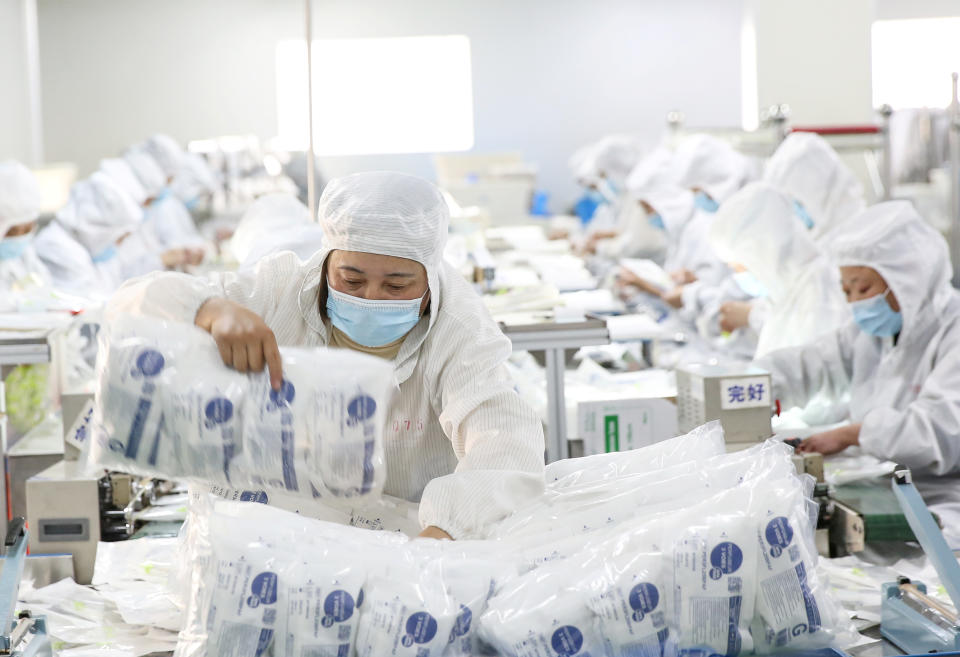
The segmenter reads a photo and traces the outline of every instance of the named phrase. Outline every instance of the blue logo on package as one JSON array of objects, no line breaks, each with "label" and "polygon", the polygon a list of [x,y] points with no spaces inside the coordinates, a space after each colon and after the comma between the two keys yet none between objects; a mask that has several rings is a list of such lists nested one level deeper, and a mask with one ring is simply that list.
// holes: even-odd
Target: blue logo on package
[{"label": "blue logo on package", "polygon": [[711,552],[710,557],[710,561],[712,568],[710,572],[710,577],[715,580],[719,580],[724,574],[728,575],[737,571],[741,566],[743,562],[743,554],[740,548],[732,542],[722,542],[715,547]]},{"label": "blue logo on package", "polygon": [[326,597],[323,607],[325,615],[322,621],[323,626],[329,628],[335,623],[341,623],[350,619],[353,614],[355,606],[353,598],[348,592],[341,590],[335,590]]},{"label": "blue logo on package", "polygon": [[411,615],[408,619],[405,626],[406,633],[402,640],[402,644],[406,647],[410,647],[415,643],[420,644],[424,644],[433,640],[436,635],[438,628],[438,624],[435,618],[426,612],[418,612]]},{"label": "blue logo on package", "polygon": [[472,622],[472,611],[467,607],[461,604],[461,611],[457,617],[455,624],[451,631],[449,642],[450,643],[454,642],[457,638],[467,635],[470,630]]},{"label": "blue logo on package", "polygon": [[375,400],[363,394],[352,399],[348,404],[347,410],[348,412],[348,425],[352,426],[359,422],[372,418],[376,411],[377,406]]},{"label": "blue logo on package", "polygon": [[264,491],[242,491],[239,496],[239,501],[244,502],[251,502],[263,504],[267,504],[269,500],[267,493]]},{"label": "blue logo on package", "polygon": [[206,405],[204,413],[208,423],[208,427],[229,422],[233,416],[234,407],[231,401],[225,398],[214,398]]},{"label": "blue logo on package", "polygon": [[144,377],[149,377],[157,375],[163,369],[165,362],[163,355],[158,351],[151,349],[147,349],[140,353],[136,361],[137,372]]},{"label": "blue logo on package", "polygon": [[646,615],[654,610],[658,606],[659,600],[659,591],[653,584],[645,582],[632,587],[628,599],[630,607],[633,609],[633,619],[637,622],[642,622]]},{"label": "blue logo on package", "polygon": [[260,657],[266,653],[273,639],[274,631],[269,629],[262,629],[259,636],[257,648],[255,653],[255,657]]},{"label": "blue logo on package", "polygon": [[251,594],[247,600],[248,607],[255,608],[262,604],[269,605],[276,603],[277,599],[278,578],[276,574],[271,572],[263,572],[254,577],[251,587]]},{"label": "blue logo on package", "polygon": [[572,657],[578,653],[583,645],[583,637],[581,631],[574,626],[569,625],[558,628],[553,634],[551,638],[551,645],[554,651],[561,657]]},{"label": "blue logo on package", "polygon": [[285,379],[283,379],[279,391],[271,389],[269,394],[269,398],[274,407],[284,406],[292,403],[295,396],[295,388],[292,383]]},{"label": "blue logo on package", "polygon": [[777,517],[769,522],[765,530],[765,536],[768,543],[772,546],[770,552],[775,559],[782,554],[784,548],[788,547],[792,541],[793,535],[793,531],[786,517]]}]

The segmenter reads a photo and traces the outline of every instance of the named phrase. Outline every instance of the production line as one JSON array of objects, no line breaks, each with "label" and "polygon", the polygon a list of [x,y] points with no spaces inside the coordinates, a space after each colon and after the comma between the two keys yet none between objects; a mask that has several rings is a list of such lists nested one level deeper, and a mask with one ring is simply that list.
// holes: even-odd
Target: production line
[{"label": "production line", "polygon": [[488,3],[467,9],[456,3],[209,3],[0,1],[0,80],[13,92],[0,119],[0,550],[0,655],[25,657],[874,657],[960,653],[960,77],[951,68],[960,18],[952,8],[887,2],[706,2]]}]

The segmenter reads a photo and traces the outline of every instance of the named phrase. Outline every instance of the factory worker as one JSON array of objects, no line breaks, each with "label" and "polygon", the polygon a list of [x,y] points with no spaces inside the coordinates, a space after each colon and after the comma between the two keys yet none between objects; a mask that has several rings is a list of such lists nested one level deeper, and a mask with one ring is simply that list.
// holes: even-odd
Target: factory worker
[{"label": "factory worker", "polygon": [[[157,255],[142,232],[142,208],[102,171],[97,171],[88,179],[75,183],[71,190],[68,202],[57,214],[54,223],[58,227],[47,231],[40,245],[40,256],[54,274],[56,286],[74,288],[69,279],[97,280],[96,289],[115,290],[124,280],[160,269],[181,265],[183,261],[182,253],[172,251]],[[88,259],[77,258],[74,242],[78,243],[87,251]],[[82,294],[84,290],[70,290]]]},{"label": "factory worker", "polygon": [[204,158],[198,154],[186,152],[183,156],[179,170],[175,173],[170,183],[170,189],[173,195],[181,201],[191,214],[210,204],[212,197],[219,191],[220,186],[214,173]]},{"label": "factory worker", "polygon": [[910,467],[927,504],[942,516],[945,527],[953,529],[955,547],[960,547],[960,295],[950,286],[951,266],[944,238],[921,219],[909,202],[897,201],[874,205],[855,219],[858,229],[838,237],[834,249],[843,285],[855,322],[808,345],[775,351],[757,362],[772,373],[774,391],[784,408],[803,407],[818,390],[837,400],[849,393],[849,425],[807,438],[798,449],[830,454],[858,445],[865,453]]},{"label": "factory worker", "polygon": [[676,159],[681,186],[694,192],[695,213],[686,224],[674,251],[668,254],[665,268],[680,285],[664,297],[667,302],[691,315],[698,315],[713,297],[710,288],[721,284],[730,273],[729,268],[717,257],[707,238],[717,210],[720,205],[747,183],[754,175],[752,162],[725,142],[703,133],[685,138],[677,148]]},{"label": "factory worker", "polygon": [[623,258],[648,258],[662,262],[671,240],[692,213],[693,203],[684,204],[681,199],[683,191],[676,187],[672,166],[673,153],[665,148],[658,148],[640,160],[627,177],[624,184],[626,191],[619,205],[617,229],[603,234],[594,234],[587,248],[599,256],[611,260]]},{"label": "factory worker", "polygon": [[755,356],[759,357],[780,348],[806,344],[849,323],[851,316],[841,290],[839,271],[831,259],[810,238],[790,199],[765,182],[750,184],[726,201],[718,212],[710,230],[709,241],[721,259],[743,265],[746,270],[733,275],[744,292],[764,301],[757,304],[763,313],[748,319],[747,326],[759,334]]},{"label": "factory worker", "polygon": [[143,204],[145,221],[161,250],[174,249],[185,249],[189,264],[199,264],[203,258],[204,243],[186,206],[172,194],[168,182],[169,178],[154,158],[144,146],[134,146],[125,151],[123,158],[133,170],[148,196]]},{"label": "factory worker", "polygon": [[828,247],[832,239],[846,228],[845,224],[862,213],[865,208],[863,188],[856,177],[824,139],[814,133],[793,133],[786,138],[766,164],[764,175],[765,180],[793,199],[813,238]]},{"label": "factory worker", "polygon": [[386,437],[387,478],[385,493],[420,503],[420,520],[425,536],[463,538],[483,537],[487,529],[523,501],[542,493],[544,442],[540,420],[518,397],[504,367],[512,348],[467,282],[442,260],[449,211],[438,188],[420,179],[392,172],[371,172],[335,179],[328,184],[319,202],[319,216],[327,243],[306,264],[287,251],[261,261],[254,271],[220,274],[205,280],[179,274],[159,274],[128,283],[112,301],[109,312],[128,311],[191,322],[211,333],[226,363],[241,371],[268,369],[275,388],[282,382],[277,345],[348,348],[391,360],[399,388],[388,414]]},{"label": "factory worker", "polygon": [[41,195],[39,184],[31,172],[19,162],[10,160],[0,163],[0,312],[12,311],[18,309],[14,293],[50,284],[50,274],[38,256],[33,242],[36,228],[36,221],[40,213]]},{"label": "factory worker", "polygon": [[171,182],[182,166],[185,152],[177,141],[165,134],[159,133],[150,137],[143,143],[143,147],[159,166],[165,175],[167,183]]},{"label": "factory worker", "polygon": [[230,250],[241,267],[250,267],[266,256],[283,251],[292,251],[302,260],[307,261],[322,247],[323,229],[313,221],[306,206],[291,194],[275,193],[263,196],[253,203],[243,215],[230,241]]},{"label": "factory worker", "polygon": [[588,199],[592,199],[597,204],[588,228],[587,240],[584,244],[582,250],[587,253],[595,253],[597,241],[613,238],[620,232],[620,198],[624,191],[626,179],[639,160],[642,152],[638,139],[631,135],[610,135],[575,153],[571,160],[571,164],[578,182],[588,190]]}]

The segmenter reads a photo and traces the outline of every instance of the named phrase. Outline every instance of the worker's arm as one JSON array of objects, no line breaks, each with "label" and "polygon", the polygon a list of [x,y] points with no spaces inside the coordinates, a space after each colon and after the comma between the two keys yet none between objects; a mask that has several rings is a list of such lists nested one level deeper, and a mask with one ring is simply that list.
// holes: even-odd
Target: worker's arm
[{"label": "worker's arm", "polygon": [[269,366],[273,386],[278,389],[282,378],[279,351],[275,337],[269,326],[280,300],[287,295],[298,294],[302,273],[299,259],[292,253],[282,253],[265,259],[252,271],[222,273],[203,278],[176,273],[156,273],[130,281],[122,286],[107,305],[106,317],[122,312],[145,315],[194,324],[211,333],[226,364],[240,371],[261,371],[265,365]]},{"label": "worker's arm", "polygon": [[784,409],[806,406],[812,397],[822,390],[830,399],[839,399],[848,389],[852,375],[853,343],[860,334],[860,328],[852,324],[822,337],[807,345],[776,350],[755,361],[755,365],[770,372],[775,395]]},{"label": "worker's arm", "polygon": [[523,402],[515,390],[503,363],[511,352],[510,342],[479,306],[472,326],[464,318],[433,327],[433,332],[439,339],[431,340],[432,347],[420,356],[429,359],[427,379],[435,411],[459,461],[455,473],[432,480],[423,491],[420,507],[420,525],[437,527],[456,539],[483,538],[494,523],[506,516],[525,501],[543,493],[544,440],[541,422],[532,409]]},{"label": "worker's arm", "polygon": [[935,355],[936,361],[931,372],[924,382],[916,399],[902,410],[879,406],[868,412],[863,418],[859,438],[861,448],[871,455],[896,462],[915,470],[927,472],[938,476],[960,472],[960,321],[944,334]]}]

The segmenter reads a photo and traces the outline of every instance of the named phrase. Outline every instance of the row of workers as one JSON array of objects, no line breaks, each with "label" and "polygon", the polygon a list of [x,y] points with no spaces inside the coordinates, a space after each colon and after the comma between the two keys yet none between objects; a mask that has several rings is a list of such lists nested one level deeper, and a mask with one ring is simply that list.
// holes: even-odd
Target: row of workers
[{"label": "row of workers", "polygon": [[72,185],[66,205],[57,211],[53,220],[39,231],[37,224],[42,203],[40,186],[29,169],[14,161],[0,162],[0,288],[3,292],[0,310],[7,311],[33,307],[51,289],[86,298],[105,299],[126,279],[156,270],[177,268],[202,262],[207,247],[196,226],[190,210],[217,192],[217,180],[201,156],[185,152],[173,139],[164,135],[157,135],[126,150],[121,157],[102,160],[97,171]]},{"label": "row of workers", "polygon": [[616,230],[588,239],[586,247],[613,260],[650,251],[649,227],[665,234],[664,265],[676,285],[663,289],[624,268],[620,282],[665,303],[716,349],[727,349],[772,372],[774,391],[784,408],[807,408],[804,418],[811,426],[840,426],[809,437],[798,449],[831,455],[856,445],[868,454],[912,468],[927,502],[939,512],[954,540],[960,540],[960,308],[960,296],[951,284],[952,268],[946,240],[921,217],[909,201],[890,201],[867,207],[859,182],[829,145],[815,134],[795,133],[784,141],[759,174],[753,162],[724,142],[705,135],[687,138],[676,150],[657,149],[625,171],[609,164],[627,162],[622,143],[587,159],[593,187],[606,190],[619,186],[625,193],[612,198],[620,224]]}]

